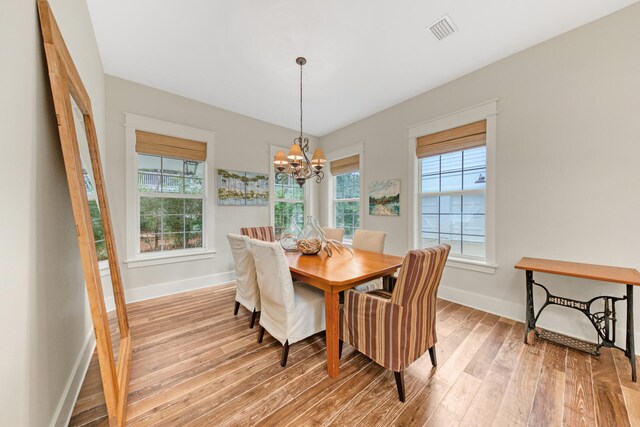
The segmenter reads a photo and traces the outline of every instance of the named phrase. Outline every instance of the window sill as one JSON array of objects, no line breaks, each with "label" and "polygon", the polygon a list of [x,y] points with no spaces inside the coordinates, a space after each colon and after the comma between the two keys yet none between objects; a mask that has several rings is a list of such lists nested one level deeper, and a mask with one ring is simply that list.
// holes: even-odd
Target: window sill
[{"label": "window sill", "polygon": [[456,268],[463,269],[480,272],[488,274],[495,274],[495,271],[498,267],[498,265],[484,261],[467,259],[463,258],[449,257],[447,261],[446,266]]},{"label": "window sill", "polygon": [[128,259],[124,261],[128,266],[130,268],[138,268],[171,263],[184,262],[213,258],[216,253],[216,250],[199,250],[197,251],[188,251],[172,253],[147,255],[147,256],[141,255],[131,259]]}]

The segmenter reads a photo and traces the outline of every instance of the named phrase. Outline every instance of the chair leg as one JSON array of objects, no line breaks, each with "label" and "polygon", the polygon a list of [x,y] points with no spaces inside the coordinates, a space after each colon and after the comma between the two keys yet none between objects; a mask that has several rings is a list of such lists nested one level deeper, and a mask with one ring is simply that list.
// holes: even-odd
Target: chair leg
[{"label": "chair leg", "polygon": [[258,313],[254,308],[251,319],[250,325],[250,329],[254,329],[253,328],[255,324],[255,321],[257,317],[257,313]]},{"label": "chair leg", "polygon": [[281,362],[281,366],[284,367],[286,366],[288,355],[289,350],[289,346],[288,339],[283,346],[282,358]]},{"label": "chair leg", "polygon": [[235,303],[234,310],[234,316],[237,316],[240,304],[237,300]]},{"label": "chair leg", "polygon": [[400,402],[405,402],[404,376],[403,372],[402,370],[398,372],[394,372],[397,388]]},{"label": "chair leg", "polygon": [[342,355],[343,343],[344,343],[343,340],[339,340],[339,358],[340,360]]},{"label": "chair leg", "polygon": [[435,367],[437,366],[437,361],[435,344],[431,348],[429,348],[429,353],[432,365]]},{"label": "chair leg", "polygon": [[263,326],[261,325],[260,324],[259,335],[258,333],[258,338],[257,342],[260,343],[262,343],[265,330]]}]

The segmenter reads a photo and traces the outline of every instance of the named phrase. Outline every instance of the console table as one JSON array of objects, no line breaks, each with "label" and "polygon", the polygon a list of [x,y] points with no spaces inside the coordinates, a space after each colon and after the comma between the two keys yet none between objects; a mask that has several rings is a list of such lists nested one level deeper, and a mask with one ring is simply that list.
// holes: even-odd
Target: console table
[{"label": "console table", "polygon": [[[622,350],[630,360],[633,382],[636,382],[635,346],[634,339],[633,286],[640,286],[640,274],[636,269],[533,258],[523,257],[514,268],[526,271],[526,323],[524,340],[526,344],[529,333],[532,329],[537,337],[595,355],[599,355],[599,349],[603,346]],[[547,288],[533,279],[533,272],[538,272],[622,284],[626,285],[626,295],[621,297],[609,296],[597,296],[585,302],[551,294]],[[550,305],[558,305],[580,311],[588,318],[595,329],[599,338],[598,343],[590,343],[550,331],[543,330],[539,331],[535,329],[538,318],[544,309]],[[625,301],[627,310],[626,329],[626,348],[622,348],[615,345],[616,335],[616,304],[620,301]],[[544,290],[546,297],[544,302],[536,314],[534,309],[533,288],[534,284]],[[594,311],[591,306],[597,302],[601,302],[604,308],[600,311]]]}]

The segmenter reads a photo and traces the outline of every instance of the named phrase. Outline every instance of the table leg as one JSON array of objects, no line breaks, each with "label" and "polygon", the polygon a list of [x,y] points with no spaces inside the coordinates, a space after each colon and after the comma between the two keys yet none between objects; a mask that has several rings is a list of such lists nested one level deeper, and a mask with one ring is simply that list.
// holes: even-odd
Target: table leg
[{"label": "table leg", "polygon": [[632,374],[632,381],[636,383],[637,377],[636,370],[635,355],[634,332],[634,318],[633,309],[634,305],[633,296],[633,285],[627,285],[627,347],[626,351],[630,361]]},{"label": "table leg", "polygon": [[525,326],[524,343],[527,344],[529,332],[535,328],[535,316],[534,312],[533,289],[533,271],[527,269],[526,274],[526,317]]},{"label": "table leg", "polygon": [[339,317],[339,294],[327,291],[325,291],[326,328],[326,340],[327,362],[327,367],[328,375],[332,378],[338,377],[339,373]]}]

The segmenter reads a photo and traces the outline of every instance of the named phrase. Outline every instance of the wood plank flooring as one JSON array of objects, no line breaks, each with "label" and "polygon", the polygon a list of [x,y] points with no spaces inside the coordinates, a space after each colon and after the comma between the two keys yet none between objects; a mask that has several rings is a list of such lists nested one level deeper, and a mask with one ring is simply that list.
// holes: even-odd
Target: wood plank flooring
[{"label": "wood plank flooring", "polygon": [[[437,303],[438,369],[433,369],[427,354],[412,364],[405,372],[406,403],[398,402],[393,374],[345,344],[338,379],[327,377],[324,335],[319,334],[291,346],[287,368],[280,367],[281,346],[267,334],[262,344],[256,343],[257,329],[248,329],[250,313],[242,308],[237,317],[233,317],[234,287],[230,285],[201,290],[130,304],[129,313],[133,342],[132,368],[126,425],[209,426],[289,425],[300,426],[386,426],[390,425],[485,426],[541,426],[556,425],[579,426],[621,426],[640,425],[640,386],[631,382],[628,361],[621,352],[604,349],[598,358],[532,338],[529,346],[523,345],[524,324],[442,300]],[[74,410],[70,425],[79,426],[106,425],[106,416],[97,361],[94,355]]]}]

